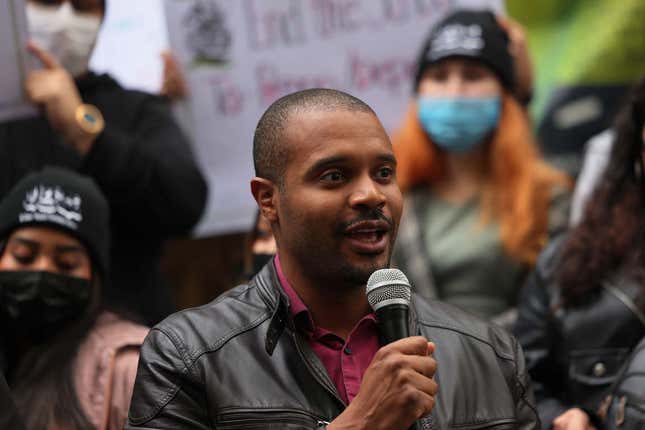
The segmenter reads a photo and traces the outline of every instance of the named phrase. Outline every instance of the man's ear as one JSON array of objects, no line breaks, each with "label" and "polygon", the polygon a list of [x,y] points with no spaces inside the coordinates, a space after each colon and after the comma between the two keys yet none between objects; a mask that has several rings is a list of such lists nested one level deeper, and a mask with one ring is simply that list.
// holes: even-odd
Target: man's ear
[{"label": "man's ear", "polygon": [[261,213],[270,223],[274,223],[278,221],[278,218],[276,206],[277,204],[276,199],[277,195],[276,190],[276,185],[269,179],[258,177],[254,177],[251,181],[251,191]]}]

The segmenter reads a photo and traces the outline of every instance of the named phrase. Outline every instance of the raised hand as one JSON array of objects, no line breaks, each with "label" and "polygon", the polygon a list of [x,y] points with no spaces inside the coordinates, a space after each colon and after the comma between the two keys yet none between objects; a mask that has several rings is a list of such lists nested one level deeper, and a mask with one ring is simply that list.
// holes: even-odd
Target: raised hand
[{"label": "raised hand", "polygon": [[96,136],[86,132],[80,126],[75,117],[76,111],[83,103],[73,78],[58,62],[53,55],[30,41],[27,48],[43,65],[43,69],[31,71],[27,76],[25,82],[25,91],[30,100],[43,108],[45,115],[53,129],[63,137],[64,142],[74,148],[83,156],[89,151]]},{"label": "raised hand", "polygon": [[497,23],[507,32],[509,39],[509,51],[514,60],[514,66],[516,85],[516,93],[520,99],[529,100],[533,90],[533,67],[525,31],[521,24],[511,18],[503,16],[497,16]]}]

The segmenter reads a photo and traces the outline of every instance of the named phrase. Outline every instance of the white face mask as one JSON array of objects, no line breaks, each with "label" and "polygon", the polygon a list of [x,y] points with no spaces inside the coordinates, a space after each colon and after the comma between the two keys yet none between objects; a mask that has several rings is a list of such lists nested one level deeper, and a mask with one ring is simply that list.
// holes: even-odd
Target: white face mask
[{"label": "white face mask", "polygon": [[38,46],[50,52],[71,75],[76,77],[87,71],[91,54],[98,35],[101,22],[101,18],[90,14],[77,12],[68,1],[58,6],[39,5],[28,1],[26,10],[30,36]]}]

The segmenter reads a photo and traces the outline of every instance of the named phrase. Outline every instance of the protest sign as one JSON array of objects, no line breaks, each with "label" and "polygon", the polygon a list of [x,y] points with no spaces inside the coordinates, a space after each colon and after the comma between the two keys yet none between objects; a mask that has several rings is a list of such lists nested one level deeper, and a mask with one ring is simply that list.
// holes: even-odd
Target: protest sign
[{"label": "protest sign", "polygon": [[388,130],[394,129],[404,112],[411,94],[411,79],[418,49],[434,23],[457,7],[487,7],[501,12],[503,2],[486,0],[455,1],[437,0],[238,0],[165,0],[165,13],[168,24],[170,46],[182,65],[190,88],[189,98],[182,105],[183,126],[191,134],[196,155],[210,185],[211,192],[207,210],[196,232],[201,236],[248,229],[256,211],[249,189],[249,179],[253,176],[252,143],[254,129],[262,113],[276,99],[291,92],[312,87],[328,87],[344,90],[364,100],[374,108]]},{"label": "protest sign", "polygon": [[0,121],[5,121],[35,114],[35,107],[28,102],[24,90],[24,79],[30,66],[30,62],[26,48],[27,42],[27,30],[25,10],[25,2],[21,0],[0,0],[0,65],[2,72],[0,76]]}]

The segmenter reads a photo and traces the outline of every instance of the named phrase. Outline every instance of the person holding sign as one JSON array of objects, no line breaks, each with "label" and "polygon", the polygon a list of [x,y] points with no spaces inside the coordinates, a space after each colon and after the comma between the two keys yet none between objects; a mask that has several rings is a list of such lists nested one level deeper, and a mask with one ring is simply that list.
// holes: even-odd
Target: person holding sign
[{"label": "person holding sign", "polygon": [[112,213],[113,246],[111,251],[113,266],[106,280],[114,286],[108,301],[150,324],[157,322],[174,310],[168,290],[163,284],[158,270],[162,241],[170,236],[187,234],[198,220],[204,207],[207,191],[206,184],[196,165],[186,138],[172,117],[168,101],[164,98],[140,92],[125,90],[109,76],[92,74],[88,69],[88,64],[105,10],[104,0],[30,0],[26,2],[30,37],[29,50],[42,65],[42,69],[33,71],[26,78],[25,89],[31,101],[41,109],[41,116],[0,124],[0,198],[27,172],[41,168],[46,163],[70,168],[92,177],[98,184],[108,199]]},{"label": "person holding sign", "polygon": [[[525,51],[511,44],[504,28],[517,30],[508,20],[500,21],[488,11],[456,11],[436,25],[422,48],[415,80],[415,98],[393,140],[400,169],[398,181],[406,196],[406,210],[394,258],[395,264],[408,273],[417,291],[424,296],[444,300],[479,316],[508,325],[513,318],[507,311],[515,305],[519,288],[541,249],[552,234],[567,225],[569,179],[544,163],[534,144],[527,115],[517,97],[526,99],[530,93],[527,88],[530,72],[516,73],[514,60],[526,65]],[[517,74],[523,84],[518,87]]]}]

